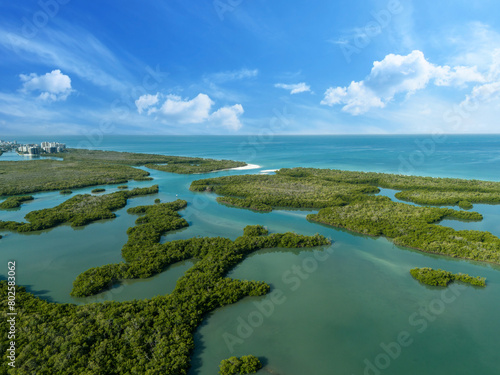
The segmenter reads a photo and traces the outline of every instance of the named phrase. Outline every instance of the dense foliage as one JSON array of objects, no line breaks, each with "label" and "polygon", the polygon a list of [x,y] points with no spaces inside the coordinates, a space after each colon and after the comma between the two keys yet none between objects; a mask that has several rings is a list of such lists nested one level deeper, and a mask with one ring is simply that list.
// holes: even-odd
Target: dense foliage
[{"label": "dense foliage", "polygon": [[488,232],[469,230],[457,231],[451,228],[434,224],[445,218],[455,218],[465,220],[479,220],[483,217],[478,213],[431,207],[417,207],[401,203],[392,202],[389,198],[384,197],[370,198],[362,202],[356,202],[343,206],[331,207],[320,210],[318,214],[307,215],[309,220],[347,229],[364,234],[375,236],[383,235],[393,240],[396,244],[417,249],[428,252],[475,260],[500,263],[500,239]]},{"label": "dense foliage", "polygon": [[128,240],[122,249],[122,256],[126,262],[106,265],[89,269],[78,276],[73,284],[72,296],[83,297],[93,295],[112,285],[121,279],[147,278],[159,273],[172,264],[180,261],[194,258],[202,259],[220,256],[226,260],[225,268],[240,260],[247,254],[258,249],[280,247],[293,248],[318,246],[329,243],[327,239],[318,235],[310,237],[299,235],[293,233],[275,234],[263,237],[268,232],[261,226],[249,226],[244,229],[244,236],[238,238],[234,241],[219,237],[214,238],[206,237],[172,241],[160,244],[161,236],[168,231],[188,226],[187,222],[176,212],[186,206],[186,202],[182,200],[149,206],[142,206],[130,208],[128,213],[144,214],[136,220],[136,226],[127,230]]},{"label": "dense foliage", "polygon": [[250,374],[255,373],[263,367],[260,361],[257,357],[250,355],[247,356],[243,356],[239,358],[234,356],[227,359],[221,361],[219,374],[222,375]]},{"label": "dense foliage", "polygon": [[123,183],[133,179],[137,179],[150,175],[145,171],[124,165],[81,161],[66,162],[54,160],[31,160],[27,161],[0,161],[0,196],[32,193],[42,191],[64,190],[99,185]]},{"label": "dense foliage", "polygon": [[232,176],[194,181],[191,186],[192,191],[212,191],[222,196],[218,201],[245,208],[258,207],[262,205],[263,211],[268,211],[273,207],[296,207],[323,208],[328,206],[341,204],[345,198],[350,202],[353,196],[362,193],[375,193],[379,191],[378,187],[401,190],[396,196],[398,199],[411,201],[420,204],[443,205],[459,205],[464,208],[471,208],[471,203],[500,203],[500,182],[397,175],[371,172],[361,172],[306,168],[285,168],[277,171],[275,175],[255,176]]},{"label": "dense foliage", "polygon": [[66,189],[62,190],[60,192],[61,195],[72,194],[72,190]]},{"label": "dense foliage", "polygon": [[247,163],[229,160],[220,160],[197,158],[191,157],[171,156],[109,151],[69,149],[67,153],[61,154],[64,160],[76,160],[101,161],[131,165],[140,166],[144,165],[149,168],[167,172],[183,174],[206,173],[219,170],[245,166]]},{"label": "dense foliage", "polygon": [[[247,296],[262,296],[270,290],[269,285],[261,282],[234,280],[225,276],[233,267],[243,260],[246,254],[263,247],[292,247],[313,246],[330,243],[327,239],[319,235],[307,237],[290,233],[265,236],[243,236],[233,241],[223,238],[196,238],[160,244],[159,240],[162,233],[182,222],[175,211],[185,206],[183,201],[131,208],[131,212],[140,214],[137,225],[129,230],[129,241],[123,255],[131,262],[121,265],[129,268],[128,272],[140,274],[151,263],[174,261],[193,257],[199,259],[178,281],[174,290],[171,294],[146,300],[127,302],[109,302],[80,305],[49,303],[33,296],[21,287],[17,287],[16,308],[22,319],[18,319],[16,329],[16,341],[17,369],[7,371],[7,361],[2,361],[0,369],[1,373],[80,374],[146,374],[187,375],[190,365],[190,354],[194,347],[193,334],[206,314],[220,307],[234,303]],[[0,284],[3,305],[0,326],[3,332],[7,332],[7,283],[3,280]],[[255,369],[258,364],[250,357],[245,357],[245,366],[240,366],[240,374]],[[0,349],[4,354],[9,344],[7,335],[2,335]]]},{"label": "dense foliage", "polygon": [[375,193],[379,191],[377,187],[360,184],[338,183],[334,181],[303,177],[284,175],[280,173],[274,175],[253,175],[231,176],[194,181],[189,188],[194,191],[204,191],[215,192],[223,197],[218,197],[218,201],[239,207],[265,211],[271,211],[273,207],[320,208],[347,203],[351,199],[364,193]]},{"label": "dense foliage", "polygon": [[14,196],[8,198],[0,204],[0,209],[9,209],[16,208],[20,207],[23,202],[29,201],[34,199],[34,197],[32,196]]},{"label": "dense foliage", "polygon": [[249,225],[244,228],[244,236],[256,236],[267,235],[268,233],[268,231],[264,226],[260,225]]},{"label": "dense foliage", "polygon": [[100,196],[94,196],[89,194],[77,195],[67,200],[56,207],[29,212],[25,217],[28,223],[22,223],[10,221],[0,221],[0,229],[6,229],[19,232],[29,232],[51,228],[64,223],[69,223],[74,227],[82,226],[97,220],[115,218],[116,216],[112,211],[125,207],[129,198],[143,195],[154,194],[158,192],[158,185],[147,188],[137,188],[130,191],[122,191]]},{"label": "dense foliage", "polygon": [[[369,235],[378,236],[383,235],[392,239],[397,244],[429,252],[476,260],[500,263],[500,239],[488,232],[473,231],[469,230],[456,231],[452,228],[436,225],[445,218],[453,218],[461,220],[482,220],[482,216],[475,212],[469,212],[433,207],[420,207],[391,201],[388,197],[372,195],[379,191],[379,187],[405,190],[397,195],[409,200],[416,200],[415,195],[400,195],[417,191],[420,197],[427,200],[421,203],[446,204],[454,204],[448,197],[452,196],[457,199],[456,203],[470,210],[472,202],[494,201],[500,197],[500,183],[496,182],[421,177],[307,168],[280,169],[275,175],[254,175],[234,176],[206,179],[192,182],[190,189],[194,191],[209,191],[221,195],[216,199],[221,203],[262,211],[269,211],[277,207],[300,208],[321,208],[318,214],[308,216],[309,220],[347,229]],[[442,202],[436,199],[441,196]]]},{"label": "dense foliage", "polygon": [[168,157],[171,159],[165,164],[147,164],[146,167],[166,172],[182,174],[208,173],[214,171],[222,170],[245,166],[247,163],[229,160],[220,160],[196,158],[174,157]]},{"label": "dense foliage", "polygon": [[205,173],[217,170],[237,167],[246,165],[246,163],[227,160],[219,160],[135,153],[77,149],[68,149],[67,151],[57,154],[64,161],[54,160],[0,161],[0,196],[8,196],[45,191],[62,190],[100,185],[125,183],[130,180],[143,181],[148,181],[152,180],[147,171],[132,167],[146,165],[150,168],[176,173]]},{"label": "dense foliage", "polygon": [[410,270],[410,274],[416,279],[425,284],[433,286],[448,286],[448,284],[454,281],[459,281],[470,284],[476,286],[480,286],[484,287],[486,284],[486,279],[483,277],[473,277],[463,273],[454,274],[450,272],[439,269],[437,270],[430,268],[424,267],[426,268],[415,268]]},{"label": "dense foliage", "polygon": [[102,188],[97,188],[92,190],[91,189],[91,193],[101,193],[106,191],[106,189]]}]

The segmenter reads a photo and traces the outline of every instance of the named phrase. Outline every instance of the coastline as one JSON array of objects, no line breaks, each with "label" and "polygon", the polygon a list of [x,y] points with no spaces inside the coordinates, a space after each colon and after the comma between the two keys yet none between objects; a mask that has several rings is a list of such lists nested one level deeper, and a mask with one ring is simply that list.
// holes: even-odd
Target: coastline
[{"label": "coastline", "polygon": [[267,169],[269,170],[263,170],[259,172],[262,174],[269,174],[274,173],[280,169]]},{"label": "coastline", "polygon": [[250,170],[262,168],[260,165],[252,164],[247,164],[247,165],[240,167],[238,167],[226,169],[223,170]]}]

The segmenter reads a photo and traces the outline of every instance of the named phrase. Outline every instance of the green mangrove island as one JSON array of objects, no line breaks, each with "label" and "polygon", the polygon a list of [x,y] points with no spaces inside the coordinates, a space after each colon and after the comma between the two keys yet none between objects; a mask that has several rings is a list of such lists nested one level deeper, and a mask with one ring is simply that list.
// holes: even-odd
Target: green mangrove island
[{"label": "green mangrove island", "polygon": [[[271,233],[262,225],[245,226],[243,235],[233,240],[221,237],[200,237],[162,242],[162,236],[190,225],[178,212],[189,204],[184,200],[162,203],[157,197],[154,204],[129,208],[126,212],[138,216],[133,227],[127,229],[128,240],[121,249],[123,262],[91,268],[77,276],[73,283],[72,296],[81,298],[97,294],[127,279],[144,279],[163,272],[171,265],[186,260],[196,260],[195,264],[180,277],[172,294],[128,302],[109,302],[81,305],[52,303],[36,297],[21,286],[16,286],[16,309],[23,318],[16,321],[17,373],[122,374],[159,374],[184,375],[188,373],[194,344],[193,335],[205,316],[218,308],[232,304],[247,296],[263,296],[272,288],[263,282],[232,279],[225,276],[250,254],[261,249],[286,248],[310,248],[331,244],[330,240],[321,235],[307,236],[291,233]],[[476,203],[500,204],[500,182],[434,178],[307,168],[280,169],[275,175],[243,175],[204,179],[192,182],[191,191],[218,193],[217,201],[221,204],[264,212],[279,208],[302,208],[317,209],[319,213],[307,215],[308,220],[372,236],[385,236],[398,245],[433,253],[500,264],[500,239],[489,232],[453,229],[438,224],[445,218],[480,221],[483,217],[477,212],[437,207],[441,205],[449,205],[468,210]],[[98,185],[123,184],[131,180],[150,180],[149,173],[136,167],[141,166],[166,172],[187,174],[202,173],[243,166],[243,162],[157,155],[70,149],[57,155],[64,160],[36,160],[17,162],[0,162],[0,196],[8,196],[0,205],[1,209],[15,208],[32,199],[29,193],[58,190],[63,194],[71,194],[71,189]],[[0,221],[0,229],[23,233],[52,228],[66,223],[76,228],[98,220],[116,218],[115,211],[126,206],[129,198],[158,193],[158,185],[128,190],[127,185],[119,185],[119,191],[108,194],[79,194],[52,208],[28,212],[26,222]],[[455,280],[483,287],[486,279],[429,268],[416,268],[409,271],[414,278],[427,285],[446,286]],[[222,360],[219,374],[245,374],[257,372],[262,366],[258,358],[251,355]],[[415,206],[378,195],[381,187],[399,190],[396,196],[400,200],[429,206]],[[7,298],[3,298],[1,328],[7,332]],[[8,281],[0,281],[1,295],[7,295]],[[8,337],[4,334],[0,341],[2,349],[9,346]],[[7,373],[7,362],[3,361],[0,367],[2,373]],[[92,193],[103,193],[105,189],[97,188]]]},{"label": "green mangrove island", "polygon": [[20,207],[23,202],[34,200],[34,196],[13,196],[8,198],[0,204],[0,209],[9,209],[16,208]]},{"label": "green mangrove island", "polygon": [[250,374],[255,373],[263,367],[260,361],[257,357],[250,355],[247,356],[243,356],[239,358],[233,356],[228,359],[221,361],[219,373],[221,375],[229,375],[246,374]]},{"label": "green mangrove island", "polygon": [[422,283],[433,286],[442,286],[447,287],[451,282],[458,281],[470,284],[474,286],[478,286],[482,287],[486,286],[486,279],[483,277],[473,277],[466,274],[454,274],[450,272],[439,269],[435,270],[431,268],[423,267],[425,268],[415,268],[409,271],[414,278]]},{"label": "green mangrove island", "polygon": [[125,183],[131,180],[141,181],[151,179],[148,172],[134,167],[142,166],[167,172],[187,174],[198,173],[204,173],[247,165],[246,163],[228,160],[220,160],[147,154],[107,151],[75,149],[70,149],[54,155],[64,160],[45,159],[20,161],[0,161],[0,196],[8,196],[26,194],[45,191],[64,190],[100,185]]},{"label": "green mangrove island", "polygon": [[217,202],[236,207],[268,212],[275,208],[305,208],[320,209],[318,213],[308,215],[308,220],[349,230],[371,236],[384,236],[392,240],[395,244],[431,253],[500,264],[500,239],[489,232],[469,230],[457,230],[437,224],[445,218],[480,221],[483,217],[479,213],[438,207],[421,207],[393,201],[388,197],[374,195],[380,191],[379,187],[402,190],[396,197],[421,204],[438,205],[458,205],[470,207],[474,203],[500,203],[500,182],[422,177],[308,168],[285,169],[278,170],[275,175],[248,175],[213,178],[194,181],[189,188],[193,191],[218,193]]},{"label": "green mangrove island", "polygon": [[88,194],[82,194],[72,197],[56,207],[29,212],[25,217],[28,223],[23,223],[11,221],[0,221],[0,229],[5,229],[20,232],[30,232],[52,228],[65,223],[69,223],[74,227],[82,226],[98,220],[115,218],[116,216],[112,211],[125,207],[129,198],[158,193],[158,184],[148,188],[138,188],[128,191],[121,191],[109,194],[99,196],[95,196]]},{"label": "green mangrove island", "polygon": [[319,235],[308,237],[293,233],[277,234],[270,234],[261,226],[247,226],[244,230],[244,235],[234,241],[219,237],[212,238],[208,237],[171,241],[160,244],[161,236],[168,231],[179,229],[189,225],[185,219],[181,218],[177,211],[186,207],[187,202],[182,200],[171,202],[131,208],[126,212],[142,215],[136,220],[136,226],[127,229],[128,240],[122,249],[122,256],[125,261],[117,264],[111,264],[92,268],[79,275],[74,282],[71,294],[76,297],[84,297],[96,294],[123,279],[129,279],[148,278],[163,271],[168,266],[181,261],[191,259],[209,259],[214,256],[213,249],[220,249],[222,257],[227,257],[228,266],[240,262],[248,254],[259,249],[280,247],[291,248],[312,247],[329,244],[329,240]]},{"label": "green mangrove island", "polygon": [[[136,207],[129,211],[140,215],[136,226],[128,229],[129,240],[122,250],[126,263],[95,268],[79,276],[75,282],[74,295],[90,295],[108,286],[117,279],[128,277],[146,277],[162,270],[168,265],[184,259],[197,259],[196,264],[179,279],[173,293],[149,299],[121,302],[94,303],[81,306],[51,303],[38,298],[29,293],[22,287],[16,287],[16,309],[23,318],[18,321],[16,338],[18,373],[38,373],[163,374],[178,375],[187,374],[190,367],[190,355],[194,347],[193,334],[206,314],[220,307],[234,303],[247,296],[261,296],[269,292],[270,286],[264,282],[244,281],[227,278],[226,274],[252,252],[262,248],[285,247],[289,248],[310,247],[330,244],[329,240],[320,235],[304,236],[291,233],[269,235],[261,226],[245,228],[244,235],[234,241],[224,238],[194,238],[160,244],[160,237],[166,231],[188,225],[176,211],[186,206],[186,202],[179,200],[174,202]],[[258,369],[258,364],[251,355],[234,362],[230,359],[224,367],[226,372],[234,369],[231,364],[237,366],[240,372]],[[0,289],[3,295],[7,294],[8,283],[1,280]],[[0,326],[7,332],[8,319],[2,319]],[[8,345],[7,335],[2,335],[2,348]],[[1,366],[3,372],[7,371],[7,364],[5,360]],[[1,302],[7,312],[7,298]]]}]

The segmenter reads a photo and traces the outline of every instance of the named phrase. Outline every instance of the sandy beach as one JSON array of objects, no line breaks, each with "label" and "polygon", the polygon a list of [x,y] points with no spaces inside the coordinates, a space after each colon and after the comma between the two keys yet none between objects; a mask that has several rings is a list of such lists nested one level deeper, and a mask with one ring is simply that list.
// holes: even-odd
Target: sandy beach
[{"label": "sandy beach", "polygon": [[261,166],[254,164],[248,164],[245,166],[239,167],[228,169],[229,170],[248,170],[257,169],[261,168]]}]

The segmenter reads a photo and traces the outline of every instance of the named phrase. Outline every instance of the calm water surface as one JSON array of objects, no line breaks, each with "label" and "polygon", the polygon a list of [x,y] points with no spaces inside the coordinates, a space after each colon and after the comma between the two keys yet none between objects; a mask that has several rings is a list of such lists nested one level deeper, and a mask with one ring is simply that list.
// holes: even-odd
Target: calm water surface
[{"label": "calm water surface", "polygon": [[[211,313],[196,333],[196,344],[191,375],[214,375],[222,358],[252,354],[262,357],[266,366],[259,374],[301,375],[362,374],[453,374],[500,374],[500,367],[496,359],[499,349],[500,267],[425,254],[395,246],[384,238],[371,238],[307,222],[305,216],[311,212],[278,210],[265,214],[217,205],[214,195],[193,193],[188,190],[191,181],[201,178],[246,173],[258,173],[262,170],[299,166],[491,180],[500,181],[500,136],[449,136],[441,143],[432,142],[431,136],[251,137],[131,137],[106,135],[98,142],[80,137],[57,137],[52,140],[66,143],[70,147],[85,146],[97,149],[234,159],[260,165],[260,169],[249,171],[226,171],[203,175],[186,176],[149,171],[161,188],[158,195],[130,199],[127,207],[117,211],[117,219],[98,222],[77,230],[64,226],[28,235],[1,232],[4,237],[0,242],[0,265],[12,259],[17,261],[18,282],[40,297],[56,302],[86,303],[111,299],[119,301],[148,298],[171,292],[177,280],[193,263],[189,261],[177,264],[151,279],[130,281],[92,298],[76,299],[69,296],[72,283],[78,274],[89,268],[121,260],[120,249],[127,240],[126,229],[133,225],[137,216],[126,213],[128,207],[153,203],[155,197],[165,201],[184,199],[190,204],[181,213],[191,227],[165,235],[163,241],[203,236],[238,237],[247,224],[264,224],[272,232],[292,231],[309,235],[320,233],[333,239],[333,245],[319,249],[299,250],[272,249],[256,252],[230,272],[230,277],[265,281],[272,285],[274,300],[269,296],[246,299]],[[423,286],[411,278],[409,270],[415,267],[432,267],[487,277],[488,287],[481,289],[467,287],[449,291],[443,296],[443,289]],[[474,209],[484,215],[483,222],[465,222],[446,220],[440,223],[458,229],[487,230],[500,237],[500,206],[475,205]],[[35,200],[24,205],[20,209],[0,212],[0,220],[21,220],[29,211],[56,206],[66,199],[57,192],[35,194]],[[39,142],[45,140],[38,137],[16,137],[18,143]],[[394,343],[402,333],[409,344],[399,350]],[[151,186],[152,182],[130,182],[129,187]],[[381,193],[394,199],[395,190],[383,189]],[[0,160],[16,160],[17,156],[4,153]],[[73,194],[89,193],[93,188],[75,190]],[[107,192],[117,191],[116,185],[106,186]],[[384,348],[393,348],[392,357],[385,354]],[[7,271],[0,271],[3,279]]]}]

